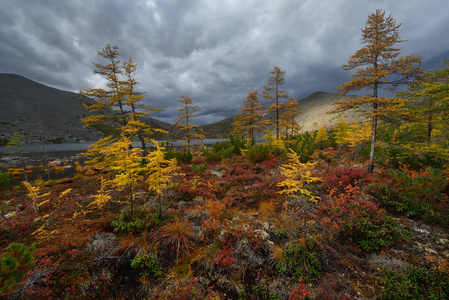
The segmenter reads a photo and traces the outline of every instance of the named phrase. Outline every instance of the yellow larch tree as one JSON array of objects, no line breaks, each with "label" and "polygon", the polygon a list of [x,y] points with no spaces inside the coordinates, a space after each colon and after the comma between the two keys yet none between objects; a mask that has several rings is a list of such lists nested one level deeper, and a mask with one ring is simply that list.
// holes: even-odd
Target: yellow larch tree
[{"label": "yellow larch tree", "polygon": [[407,90],[398,94],[398,96],[407,98],[408,103],[400,112],[402,117],[412,124],[418,124],[425,127],[425,140],[428,145],[419,145],[422,147],[427,148],[430,144],[443,146],[441,150],[445,147],[444,143],[449,140],[449,65],[449,59],[446,59],[441,67],[437,69],[425,72],[420,81],[415,82],[408,86]]},{"label": "yellow larch tree", "polygon": [[342,111],[354,108],[364,104],[369,104],[373,107],[370,114],[372,121],[372,129],[370,155],[368,169],[371,173],[373,171],[375,162],[375,150],[377,135],[377,131],[378,117],[388,115],[393,113],[405,103],[399,99],[380,94],[381,89],[388,92],[394,91],[399,85],[408,83],[415,77],[421,73],[421,58],[412,55],[404,56],[399,56],[401,48],[397,48],[396,44],[403,42],[399,35],[398,30],[401,25],[397,25],[392,16],[386,16],[384,11],[380,10],[375,10],[377,11],[369,16],[365,28],[362,29],[362,44],[366,45],[357,51],[349,58],[348,63],[341,67],[345,70],[357,70],[350,80],[337,88],[340,94],[346,94],[351,91],[367,91],[364,96],[334,102],[338,107],[333,111]]},{"label": "yellow larch tree", "polygon": [[164,156],[163,147],[160,147],[157,141],[153,141],[156,147],[156,151],[150,152],[147,156],[147,162],[146,167],[148,190],[156,193],[159,203],[159,216],[162,217],[162,200],[161,196],[169,183],[171,182],[172,177],[178,173],[179,167],[177,166],[177,162],[175,158],[170,160],[165,159]]},{"label": "yellow larch tree", "polygon": [[232,125],[233,129],[232,133],[236,134],[241,133],[244,138],[248,138],[253,145],[255,140],[257,132],[266,132],[267,122],[263,115],[265,110],[264,106],[258,99],[257,95],[257,91],[249,93],[245,102],[244,100],[244,108],[240,110],[240,113],[235,117]]},{"label": "yellow larch tree", "polygon": [[322,126],[321,126],[317,132],[315,136],[315,142],[321,149],[327,146],[328,138],[328,134],[326,129]]},{"label": "yellow larch tree", "polygon": [[[102,75],[107,80],[106,89],[100,88],[82,89],[80,93],[92,98],[97,102],[87,106],[92,114],[82,119],[86,127],[93,126],[106,123],[110,126],[118,126],[120,134],[125,134],[132,140],[135,136],[140,140],[142,149],[146,151],[145,142],[152,133],[157,132],[166,132],[162,130],[153,128],[141,119],[159,108],[151,108],[143,104],[143,95],[136,90],[138,83],[134,77],[137,65],[130,57],[121,64],[119,58],[118,46],[107,44],[98,54],[103,58],[107,60],[108,64],[93,63],[95,67],[94,73]],[[119,135],[115,136],[106,136],[104,142],[99,142],[98,146],[102,144],[113,142],[119,140]],[[98,147],[95,144],[90,150],[92,155]]]},{"label": "yellow larch tree", "polygon": [[273,70],[270,72],[271,76],[268,80],[267,85],[265,85],[262,95],[266,100],[267,113],[271,113],[269,112],[275,113],[275,119],[274,123],[276,135],[276,138],[279,138],[281,125],[280,122],[280,115],[283,105],[283,99],[287,100],[291,99],[291,96],[283,91],[281,87],[285,82],[284,76],[286,72],[281,70],[278,66],[274,66]]},{"label": "yellow larch tree", "polygon": [[284,129],[286,139],[293,137],[294,135],[299,134],[301,128],[297,120],[297,115],[303,113],[303,111],[299,109],[298,104],[299,104],[297,100],[291,97],[288,102],[284,102],[282,115],[280,117],[280,127]]},{"label": "yellow larch tree", "polygon": [[184,146],[186,146],[186,151],[190,152],[193,142],[198,146],[202,144],[202,140],[205,138],[203,130],[199,126],[191,124],[191,118],[199,116],[194,112],[199,110],[199,106],[193,105],[192,98],[188,96],[180,95],[178,102],[180,102],[181,106],[177,111],[179,112],[178,117],[175,121],[174,125],[178,128],[180,137],[184,142]]},{"label": "yellow larch tree", "polygon": [[308,163],[302,163],[299,161],[299,157],[294,151],[290,149],[290,151],[287,155],[288,161],[279,167],[286,178],[276,185],[284,189],[279,192],[281,194],[286,194],[296,198],[303,196],[310,202],[317,203],[320,198],[318,196],[314,196],[311,191],[305,188],[305,186],[311,183],[321,181],[320,177],[314,177],[311,172],[314,167],[316,163],[306,162]]}]

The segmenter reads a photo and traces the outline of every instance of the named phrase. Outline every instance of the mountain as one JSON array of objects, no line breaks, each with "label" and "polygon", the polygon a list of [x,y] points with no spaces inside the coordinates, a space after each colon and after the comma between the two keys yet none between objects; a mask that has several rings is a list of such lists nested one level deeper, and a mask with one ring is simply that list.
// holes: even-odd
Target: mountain
[{"label": "mountain", "polygon": [[[94,100],[76,93],[61,90],[38,83],[18,75],[0,73],[0,140],[9,138],[15,132],[20,132],[25,135],[24,139],[31,143],[37,143],[41,141],[52,142],[69,142],[94,141],[106,135],[112,134],[117,131],[112,125],[102,124],[96,127],[84,128],[81,119],[90,113],[83,104],[94,104]],[[300,100],[298,106],[304,112],[296,117],[302,128],[303,132],[317,130],[320,126],[331,127],[341,120],[341,116],[350,124],[354,119],[360,122],[364,118],[359,116],[361,110],[353,110],[340,114],[326,114],[334,108],[333,102],[337,100],[346,99],[353,97],[321,92],[316,92]],[[227,138],[232,128],[233,116],[215,123],[202,126],[207,138]],[[172,125],[153,118],[144,119],[153,127],[164,129],[172,134],[177,131]],[[267,118],[274,119],[274,114],[269,114]],[[162,136],[155,136],[155,138],[167,138]]]},{"label": "mountain", "polygon": [[318,130],[322,125],[326,128],[334,126],[342,119],[349,123],[353,123],[354,120],[358,122],[367,120],[363,113],[370,111],[369,106],[362,106],[361,108],[349,110],[343,113],[337,113],[329,114],[327,113],[335,108],[334,101],[354,98],[357,96],[347,95],[342,95],[323,92],[316,92],[300,100],[298,106],[304,113],[297,115],[296,119],[299,123],[303,132]]},{"label": "mountain", "polygon": [[[368,105],[361,108],[349,110],[343,113],[337,113],[329,114],[327,113],[335,108],[333,102],[338,100],[349,99],[356,97],[350,95],[346,96],[323,92],[315,92],[308,96],[298,101],[298,108],[304,112],[297,115],[295,119],[300,124],[302,132],[319,130],[318,129],[322,126],[329,128],[335,125],[343,119],[348,123],[353,123],[355,121],[360,122],[365,120],[365,117],[362,112],[371,110]],[[230,117],[215,123],[201,126],[208,138],[223,138],[227,137],[232,129],[232,124],[234,120],[234,117]],[[275,117],[275,113],[270,113],[265,117],[274,121]],[[272,125],[269,129],[274,132],[274,128]],[[258,136],[263,137],[263,133]]]},{"label": "mountain", "polygon": [[88,115],[88,110],[84,107],[83,103],[94,103],[91,99],[75,93],[64,91],[38,83],[21,76],[13,74],[0,74],[0,133],[9,138],[15,132],[20,132],[25,135],[25,140],[29,142],[48,141],[90,141],[98,139],[102,136],[101,132],[93,128],[89,129],[84,128],[81,122],[81,118]]},{"label": "mountain", "polygon": [[[95,141],[107,134],[116,132],[115,127],[104,123],[95,127],[84,128],[81,119],[89,114],[89,110],[85,108],[83,104],[93,104],[94,100],[76,93],[61,90],[38,83],[19,75],[0,73],[0,138],[7,139],[16,132],[24,133],[24,141],[31,143],[37,143],[42,141],[51,142],[70,142]],[[156,127],[171,130],[171,125],[152,118],[147,118],[147,122]]]}]

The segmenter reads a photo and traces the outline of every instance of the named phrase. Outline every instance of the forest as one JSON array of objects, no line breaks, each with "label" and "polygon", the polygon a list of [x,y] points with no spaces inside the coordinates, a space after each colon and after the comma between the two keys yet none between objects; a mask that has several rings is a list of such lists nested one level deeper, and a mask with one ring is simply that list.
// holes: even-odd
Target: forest
[{"label": "forest", "polygon": [[[0,172],[0,293],[6,299],[449,299],[449,60],[445,60],[437,70],[422,70],[420,56],[400,54],[399,24],[381,9],[369,16],[361,34],[362,46],[341,67],[353,76],[337,88],[342,95],[360,92],[359,96],[336,102],[334,113],[358,108],[367,121],[349,123],[343,120],[331,127],[322,126],[315,132],[301,132],[298,101],[282,89],[287,73],[275,65],[263,90],[250,92],[235,120],[229,139],[206,148],[201,142],[205,137],[200,127],[193,125],[200,109],[189,95],[179,95],[178,117],[175,122],[182,145],[159,144],[152,136],[163,131],[150,126],[141,119],[157,109],[144,105],[135,76],[137,65],[130,57],[121,62],[118,46],[107,45],[98,52],[105,64],[94,62],[94,72],[104,77],[108,83],[104,89],[83,89],[81,93],[97,101],[89,106],[91,114],[83,119],[86,126],[115,125],[114,133],[99,140],[85,153],[86,163],[78,164],[76,177],[53,180],[24,181],[22,185],[10,185],[8,172]],[[24,166],[10,171],[26,174],[31,167]],[[132,141],[138,141],[141,147],[132,147]],[[20,143],[19,134],[10,141]]]}]

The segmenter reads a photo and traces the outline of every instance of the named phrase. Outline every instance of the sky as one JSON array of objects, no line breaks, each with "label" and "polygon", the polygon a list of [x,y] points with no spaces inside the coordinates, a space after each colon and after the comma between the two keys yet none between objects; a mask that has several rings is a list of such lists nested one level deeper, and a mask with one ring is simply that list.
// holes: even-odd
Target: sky
[{"label": "sky", "polygon": [[341,69],[351,55],[361,48],[361,31],[370,15],[380,8],[402,25],[399,29],[400,36],[407,41],[400,44],[402,55],[414,54],[422,56],[424,69],[438,68],[444,59],[449,57],[449,1],[443,0],[132,0],[0,0],[0,73],[14,73],[55,88],[76,92],[86,88],[100,88],[105,86],[105,80],[94,72],[92,62],[108,63],[97,54],[106,44],[118,45],[122,62],[130,56],[137,64],[136,79],[139,83],[139,91],[144,93],[145,105],[167,109],[151,116],[172,124],[177,116],[179,95],[189,95],[199,107],[198,117],[191,122],[201,125],[215,122],[234,115],[241,109],[249,92],[258,91],[260,96],[274,66],[286,71],[283,89],[298,100],[318,91],[337,93],[336,87],[348,80],[353,73]]}]

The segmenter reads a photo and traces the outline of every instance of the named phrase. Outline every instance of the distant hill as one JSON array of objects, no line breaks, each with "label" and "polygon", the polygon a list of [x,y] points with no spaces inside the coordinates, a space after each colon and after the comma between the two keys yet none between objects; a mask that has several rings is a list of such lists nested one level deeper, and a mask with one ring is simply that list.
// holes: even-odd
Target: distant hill
[{"label": "distant hill", "polygon": [[13,74],[0,74],[0,132],[4,137],[8,138],[15,132],[20,132],[25,134],[25,138],[28,142],[49,141],[53,140],[70,142],[79,141],[90,141],[95,140],[103,135],[100,131],[93,129],[84,129],[80,119],[88,115],[88,111],[83,105],[83,103],[92,103],[92,100],[88,98],[75,93],[64,91],[38,83],[21,76]]},{"label": "distant hill", "polygon": [[[356,96],[345,96],[323,92],[315,92],[307,97],[299,100],[298,108],[304,112],[297,115],[295,119],[300,124],[302,132],[310,131],[311,132],[317,130],[322,126],[329,128],[335,125],[343,119],[344,120],[349,123],[353,123],[354,120],[358,122],[365,120],[365,117],[362,115],[363,111],[368,111],[370,110],[368,106],[362,107],[362,109],[355,109],[347,111],[343,113],[336,113],[330,114],[326,113],[336,108],[333,104],[334,101],[353,98]],[[234,120],[234,116],[215,123],[202,126],[200,127],[205,131],[207,138],[224,138],[228,136],[232,129],[232,124]],[[274,114],[270,114],[265,117],[274,121],[275,118]],[[274,131],[273,126],[269,130]],[[262,137],[263,133],[259,136]]]},{"label": "distant hill", "polygon": [[[78,94],[53,88],[33,81],[18,75],[0,73],[0,139],[7,139],[15,132],[20,132],[25,135],[25,141],[32,143],[37,143],[42,141],[51,142],[71,142],[94,141],[104,136],[116,132],[113,126],[105,124],[85,129],[81,120],[89,114],[89,110],[84,107],[83,103],[92,104],[94,100]],[[355,96],[344,96],[322,92],[316,92],[300,100],[298,107],[305,112],[297,115],[296,119],[302,128],[303,132],[317,130],[320,126],[331,127],[343,118],[350,123],[354,120],[360,121],[364,118],[359,116],[361,110],[353,110],[340,114],[326,114],[334,108],[333,101],[350,98]],[[231,132],[234,116],[215,123],[201,126],[205,133],[207,138],[227,138]],[[173,125],[151,118],[144,119],[153,127],[169,131],[171,135],[177,131]],[[159,135],[154,138],[166,138],[165,136]],[[267,117],[273,119],[275,115],[269,115]]]},{"label": "distant hill", "polygon": [[[25,135],[24,139],[30,143],[37,143],[42,141],[51,142],[71,142],[94,141],[106,135],[114,132],[114,127],[106,124],[95,127],[84,128],[81,119],[87,116],[89,112],[83,104],[94,103],[94,100],[76,93],[61,90],[44,85],[18,75],[0,73],[0,138],[7,139],[15,132],[20,132]],[[146,121],[155,127],[171,130],[171,125],[148,117]]]},{"label": "distant hill", "polygon": [[358,109],[349,110],[343,113],[336,114],[338,113],[329,114],[327,113],[335,108],[334,101],[346,99],[350,99],[356,97],[351,95],[343,96],[341,95],[323,92],[316,92],[300,100],[298,106],[304,113],[297,115],[296,119],[299,123],[303,132],[317,130],[322,126],[329,128],[337,124],[342,119],[349,123],[353,123],[354,120],[358,122],[367,120],[363,113],[370,111],[369,106],[364,106]]}]

